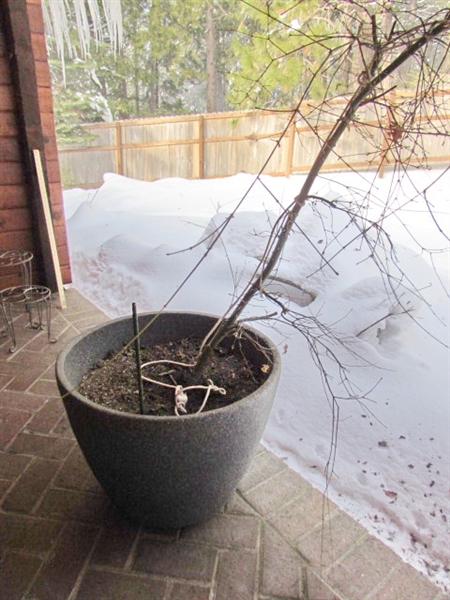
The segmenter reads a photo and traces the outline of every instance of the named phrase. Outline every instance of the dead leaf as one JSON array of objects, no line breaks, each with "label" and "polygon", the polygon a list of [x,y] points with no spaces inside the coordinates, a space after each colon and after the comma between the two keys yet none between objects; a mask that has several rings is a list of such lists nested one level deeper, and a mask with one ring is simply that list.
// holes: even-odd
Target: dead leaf
[{"label": "dead leaf", "polygon": [[389,490],[383,490],[386,495],[390,498],[396,499],[397,497],[397,493],[393,491]]}]

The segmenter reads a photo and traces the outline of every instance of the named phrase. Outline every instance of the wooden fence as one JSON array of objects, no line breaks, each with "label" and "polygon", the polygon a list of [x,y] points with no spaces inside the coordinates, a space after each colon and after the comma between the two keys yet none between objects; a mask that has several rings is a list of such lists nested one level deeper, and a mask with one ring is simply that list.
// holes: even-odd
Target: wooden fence
[{"label": "wooden fence", "polygon": [[[326,133],[332,128],[342,109],[344,99],[329,102],[326,111],[319,111],[312,102],[304,103],[300,109],[297,120],[288,126],[290,114],[285,112],[265,111],[250,111],[178,116],[91,124],[83,127],[94,137],[90,143],[82,147],[59,147],[60,168],[65,187],[100,187],[105,172],[113,172],[132,178],[149,181],[167,177],[198,178],[226,177],[240,172],[257,173],[264,167],[263,172],[272,175],[288,175],[308,171]],[[401,137],[401,118],[404,106],[414,97],[406,92],[390,96],[391,105],[398,107],[395,112],[388,112],[382,116],[385,128],[379,129],[379,116],[369,104],[358,122],[349,128],[324,166],[329,171],[383,167],[392,163],[392,139],[396,140],[395,150],[412,164],[418,164],[425,155],[430,166],[450,162],[450,137],[436,134],[450,131],[450,89],[437,93],[439,112],[430,102],[416,118],[426,130],[420,149],[420,157],[409,149],[410,141]]]}]

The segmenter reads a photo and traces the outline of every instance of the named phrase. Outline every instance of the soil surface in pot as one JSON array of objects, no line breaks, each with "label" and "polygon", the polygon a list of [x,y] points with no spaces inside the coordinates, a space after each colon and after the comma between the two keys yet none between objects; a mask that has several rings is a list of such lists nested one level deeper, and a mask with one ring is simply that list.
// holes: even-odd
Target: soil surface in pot
[{"label": "soil surface in pot", "polygon": [[[197,379],[190,368],[166,362],[142,368],[142,375],[172,387],[165,387],[144,381],[143,414],[155,416],[170,416],[175,414],[175,386],[187,387],[197,385],[208,386],[208,379],[216,386],[225,390],[226,395],[212,389],[203,411],[211,410],[226,406],[248,395],[260,386],[269,375],[271,368],[268,360],[263,362],[255,368],[247,362],[236,344],[234,348],[229,350],[219,348],[213,355],[201,378]],[[88,399],[106,407],[124,412],[140,414],[140,408],[136,362],[134,349],[129,347],[101,361],[83,379],[78,389]],[[141,349],[141,364],[154,361],[169,360],[189,365],[195,363],[201,340],[188,338],[178,341]],[[207,389],[193,389],[184,391],[188,397],[185,408],[187,414],[197,413],[204,401]],[[183,410],[179,408],[179,413],[184,414]]]}]

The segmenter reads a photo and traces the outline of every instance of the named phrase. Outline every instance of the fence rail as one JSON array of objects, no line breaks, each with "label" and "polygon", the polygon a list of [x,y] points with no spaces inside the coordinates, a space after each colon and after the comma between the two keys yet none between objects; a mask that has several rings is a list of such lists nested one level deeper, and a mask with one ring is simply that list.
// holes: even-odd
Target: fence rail
[{"label": "fence rail", "polygon": [[[289,113],[272,111],[245,111],[116,121],[112,123],[99,123],[82,126],[94,137],[90,143],[82,147],[59,147],[59,158],[64,187],[97,187],[101,185],[104,173],[111,172],[138,179],[150,181],[166,177],[203,178],[225,177],[239,172],[258,173],[267,160],[263,172],[272,175],[286,175],[308,172],[324,135],[333,127],[345,101],[338,99],[329,103],[326,114],[309,101],[300,106],[297,122],[289,124]],[[434,95],[434,103],[424,103],[422,112],[415,118],[426,131],[420,149],[421,156],[412,153],[407,140],[401,140],[401,124],[390,110],[382,115],[383,129],[379,127],[379,116],[369,104],[358,122],[351,126],[341,139],[334,153],[323,167],[329,171],[383,167],[393,162],[391,149],[394,127],[400,137],[396,145],[396,151],[412,164],[418,164],[425,155],[429,166],[450,162],[450,139],[438,134],[450,131],[450,90],[444,90]],[[412,93],[397,93],[390,96],[390,105],[399,107],[398,116],[402,115],[402,105],[414,99]],[[434,109],[437,97],[439,110]]]}]

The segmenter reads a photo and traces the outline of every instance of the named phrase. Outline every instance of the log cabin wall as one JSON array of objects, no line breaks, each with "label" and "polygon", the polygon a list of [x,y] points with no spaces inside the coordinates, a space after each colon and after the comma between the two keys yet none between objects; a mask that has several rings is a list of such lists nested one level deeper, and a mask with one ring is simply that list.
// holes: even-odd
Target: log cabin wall
[{"label": "log cabin wall", "polygon": [[[68,248],[62,198],[62,191],[55,132],[49,68],[47,57],[41,0],[0,0],[0,212],[0,250],[26,249],[34,253],[33,282],[56,289],[56,279],[33,156],[33,149],[39,149],[41,154],[63,282],[68,284],[71,280]],[[18,284],[22,281],[18,269],[0,269],[0,289]]]}]

